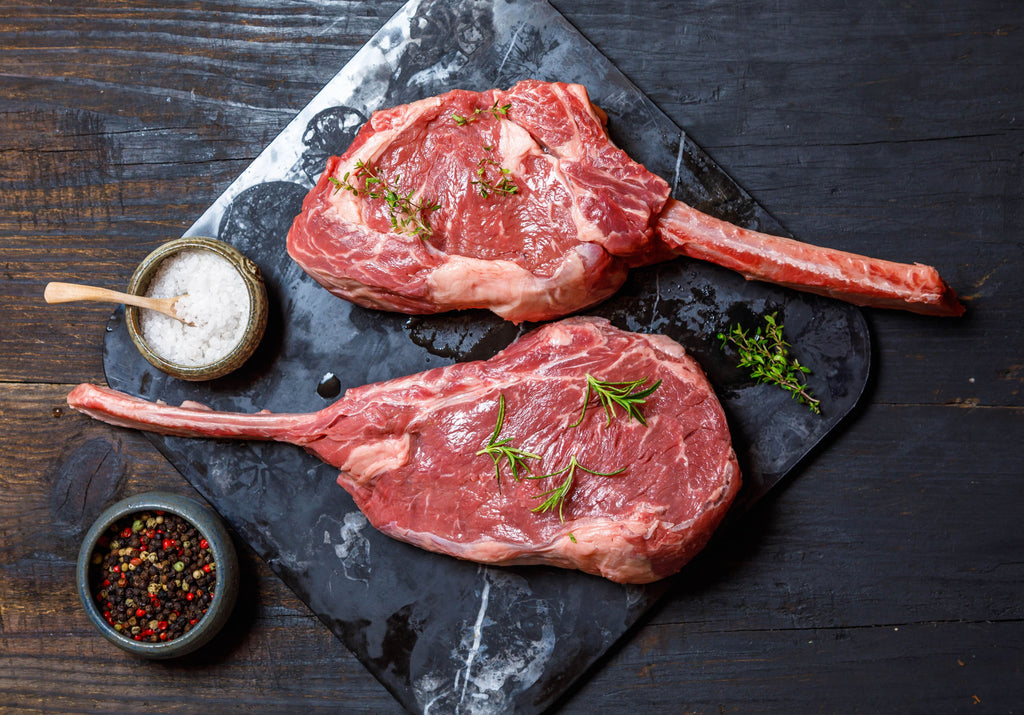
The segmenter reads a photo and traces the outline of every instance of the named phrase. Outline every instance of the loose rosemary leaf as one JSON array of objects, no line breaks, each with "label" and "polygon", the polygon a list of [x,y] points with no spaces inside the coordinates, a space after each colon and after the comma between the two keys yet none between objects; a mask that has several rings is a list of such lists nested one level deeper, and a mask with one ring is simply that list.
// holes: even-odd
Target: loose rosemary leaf
[{"label": "loose rosemary leaf", "polygon": [[485,447],[477,452],[477,457],[486,454],[491,457],[494,463],[497,481],[500,489],[501,469],[502,459],[507,461],[513,477],[516,481],[521,481],[519,472],[520,467],[528,472],[528,467],[525,463],[525,459],[540,459],[538,455],[519,448],[510,446],[513,438],[498,439],[502,428],[505,414],[505,402],[503,394],[499,394],[499,409],[495,429]]},{"label": "loose rosemary leaf", "polygon": [[529,475],[525,478],[536,480],[559,476],[563,474],[567,475],[562,483],[544,492],[535,495],[534,499],[545,499],[542,503],[530,510],[535,513],[542,513],[557,510],[560,522],[564,524],[563,506],[573,486],[577,469],[596,476],[612,477],[625,472],[626,466],[612,472],[606,473],[588,469],[579,463],[576,456],[572,454],[569,465],[561,469],[550,473],[538,476]]},{"label": "loose rosemary leaf", "polygon": [[658,388],[663,381],[659,380],[649,388],[639,389],[648,381],[646,377],[637,380],[616,382],[599,380],[588,373],[586,377],[587,384],[580,416],[570,427],[574,427],[581,424],[591,400],[592,395],[596,395],[605,410],[607,417],[607,424],[610,425],[616,414],[615,409],[616,405],[624,409],[628,420],[637,419],[642,425],[646,426],[646,420],[639,408]]}]

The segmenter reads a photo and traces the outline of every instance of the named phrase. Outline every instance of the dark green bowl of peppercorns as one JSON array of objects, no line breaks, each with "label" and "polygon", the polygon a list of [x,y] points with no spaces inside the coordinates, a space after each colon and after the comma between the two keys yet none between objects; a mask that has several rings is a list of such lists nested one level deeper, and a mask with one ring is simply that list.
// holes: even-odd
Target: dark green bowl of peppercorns
[{"label": "dark green bowl of peppercorns", "polygon": [[169,493],[150,492],[127,498],[107,508],[86,533],[77,562],[77,587],[87,615],[102,635],[121,649],[147,658],[162,659],[184,656],[207,644],[226,623],[236,600],[239,577],[237,556],[231,538],[221,521],[210,509],[191,498]]}]

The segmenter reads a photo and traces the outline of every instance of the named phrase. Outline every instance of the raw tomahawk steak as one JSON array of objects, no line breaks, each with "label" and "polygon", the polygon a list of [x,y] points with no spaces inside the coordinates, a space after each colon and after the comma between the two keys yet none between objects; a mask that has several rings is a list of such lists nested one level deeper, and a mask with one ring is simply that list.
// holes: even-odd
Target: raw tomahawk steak
[{"label": "raw tomahawk steak", "polygon": [[[739,490],[740,474],[723,411],[699,365],[669,338],[621,331],[600,318],[570,318],[530,332],[490,360],[464,363],[350,390],[334,405],[311,414],[225,413],[194,405],[169,407],[89,384],[78,385],[68,397],[69,406],[109,423],[175,435],[276,440],[300,445],[341,470],[338,481],[374,526],[390,536],[433,551],[488,564],[546,564],[582,570],[624,583],[648,583],[676,572],[704,546]],[[593,397],[583,413],[588,374],[605,381],[663,381],[639,408],[647,426],[618,407],[611,419]],[[538,457],[524,459],[516,481],[506,460],[499,460],[500,473],[484,449],[489,443],[524,450]],[[568,482],[566,499],[549,511],[536,511],[549,497],[539,496]],[[575,465],[580,467],[540,479],[529,480]],[[495,436],[502,401],[504,410],[500,432]]]},{"label": "raw tomahawk steak", "polygon": [[861,305],[896,308],[937,315],[957,315],[964,312],[955,295],[931,267],[878,260],[749,231],[707,216],[670,197],[670,186],[613,145],[606,132],[605,115],[592,104],[583,86],[526,80],[505,91],[455,91],[374,113],[343,156],[331,158],[288,234],[287,251],[299,265],[332,293],[364,306],[409,313],[435,313],[454,309],[485,308],[516,323],[561,317],[602,301],[621,287],[630,266],[654,263],[680,254],[726,266],[748,277],[839,298]]}]

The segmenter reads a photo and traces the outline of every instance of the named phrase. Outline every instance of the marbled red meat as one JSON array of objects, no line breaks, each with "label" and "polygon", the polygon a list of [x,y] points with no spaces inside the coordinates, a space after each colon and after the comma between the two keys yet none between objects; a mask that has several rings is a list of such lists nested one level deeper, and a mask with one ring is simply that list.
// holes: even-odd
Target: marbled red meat
[{"label": "marbled red meat", "polygon": [[[375,527],[392,537],[435,551],[486,564],[545,564],[578,569],[621,582],[646,583],[675,573],[704,546],[740,488],[740,473],[721,406],[698,364],[669,338],[620,331],[601,318],[571,318],[546,325],[521,338],[490,360],[462,363],[351,390],[329,408],[311,414],[223,413],[192,405],[172,408],[92,385],[79,385],[68,397],[69,406],[109,423],[174,435],[275,440],[300,445],[342,471],[337,480]],[[573,456],[586,469],[619,475],[599,476],[578,469],[561,511],[534,513],[539,494],[560,484],[566,475],[516,482],[503,461],[500,485],[490,456],[477,453],[492,439],[501,399],[506,407],[500,438],[540,457],[525,461],[533,475],[544,475],[569,465]],[[621,409],[609,424],[601,405],[591,404],[579,426],[572,426],[581,413],[588,373],[603,381],[662,380],[642,408],[646,424],[626,419]]]},{"label": "marbled red meat", "polygon": [[[630,266],[653,263],[681,254],[723,264],[750,278],[829,295],[859,304],[943,315],[959,315],[964,309],[933,268],[877,260],[753,233],[714,220],[669,197],[669,185],[614,146],[606,133],[604,114],[592,104],[583,86],[527,80],[506,91],[473,92],[460,90],[374,113],[343,156],[331,158],[288,234],[290,256],[330,292],[364,306],[409,313],[428,313],[483,307],[517,323],[565,316],[606,299],[622,285]],[[360,161],[410,199],[411,214],[430,223],[431,235],[427,238],[391,226],[395,210],[382,199],[369,197],[358,167]],[[482,196],[479,169],[493,186],[506,177],[516,193],[492,191]],[[338,188],[346,173],[357,194]],[[415,210],[437,204],[436,210]]]},{"label": "marbled red meat", "polygon": [[[660,211],[668,196],[668,185],[611,144],[583,87],[523,81],[508,91],[469,92],[459,90],[374,114],[342,157],[332,157],[289,232],[287,246],[292,258],[331,292],[364,306],[413,313],[430,313],[465,308],[487,308],[513,321],[537,321],[577,311],[609,297],[625,282],[628,266],[618,255],[630,251],[644,253],[652,242],[651,218]],[[411,202],[440,208],[420,213],[433,229],[429,239],[392,228],[393,212],[386,201],[367,197],[357,162],[362,162],[403,192],[415,192]],[[516,193],[493,191],[483,197],[481,179],[496,187],[507,176]],[[359,196],[337,187],[346,174]],[[462,124],[455,116],[472,118]]]}]

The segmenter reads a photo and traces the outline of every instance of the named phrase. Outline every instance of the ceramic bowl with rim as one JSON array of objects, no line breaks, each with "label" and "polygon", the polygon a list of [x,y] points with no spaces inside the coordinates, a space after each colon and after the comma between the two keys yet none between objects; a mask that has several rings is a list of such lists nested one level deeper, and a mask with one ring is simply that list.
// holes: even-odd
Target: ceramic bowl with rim
[{"label": "ceramic bowl with rim", "polygon": [[[88,617],[99,632],[109,641],[125,651],[150,659],[165,659],[183,656],[196,650],[209,642],[225,624],[235,604],[239,581],[239,569],[237,555],[230,536],[223,524],[213,511],[196,500],[176,494],[161,492],[147,492],[121,500],[104,510],[86,533],[78,556],[76,578],[79,595]],[[174,639],[155,643],[138,641],[117,631],[106,621],[97,605],[90,573],[93,557],[100,539],[110,526],[135,514],[156,511],[175,514],[193,525],[208,542],[216,565],[216,585],[205,613],[189,631]]]},{"label": "ceramic bowl with rim", "polygon": [[182,251],[191,250],[209,251],[227,260],[238,272],[242,278],[248,294],[249,310],[246,325],[241,338],[231,351],[216,361],[201,365],[185,365],[173,362],[160,354],[146,342],[141,328],[140,317],[143,309],[125,305],[125,320],[130,339],[149,364],[174,377],[189,381],[211,380],[226,375],[239,367],[252,355],[263,336],[266,326],[268,311],[268,298],[261,271],[255,262],[246,257],[231,245],[215,239],[203,237],[183,237],[163,244],[148,255],[135,270],[128,285],[128,292],[137,295],[145,295],[150,283],[163,261]]}]

